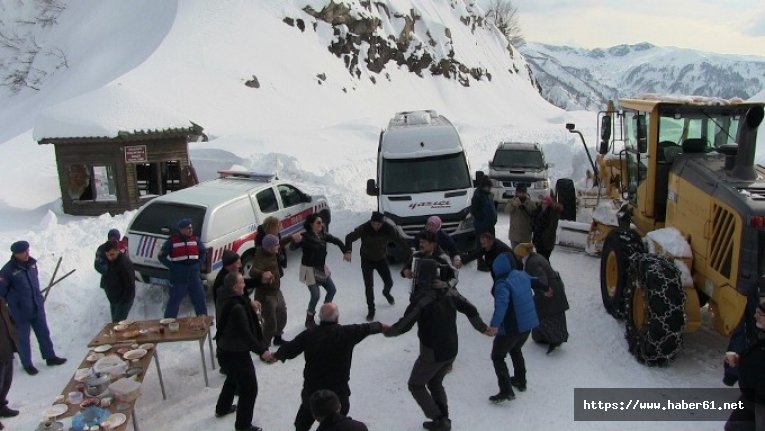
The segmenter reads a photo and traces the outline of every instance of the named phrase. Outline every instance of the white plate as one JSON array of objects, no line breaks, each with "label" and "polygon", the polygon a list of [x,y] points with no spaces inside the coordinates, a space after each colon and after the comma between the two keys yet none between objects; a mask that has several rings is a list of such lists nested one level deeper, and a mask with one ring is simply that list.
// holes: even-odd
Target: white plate
[{"label": "white plate", "polygon": [[128,328],[128,325],[120,324],[113,326],[113,330],[119,332],[124,330]]},{"label": "white plate", "polygon": [[97,353],[102,353],[107,351],[111,349],[112,347],[112,345],[108,344],[103,344],[105,345],[100,345],[93,348],[92,350]]},{"label": "white plate", "polygon": [[147,354],[147,350],[138,348],[140,349],[137,349],[126,352],[123,356],[123,358],[127,360],[139,359],[146,355]]},{"label": "white plate", "polygon": [[87,361],[91,362],[95,362],[101,359],[105,356],[104,353],[90,353],[86,358]]},{"label": "white plate", "polygon": [[123,321],[119,321],[118,324],[123,325],[129,325],[135,322],[132,320],[121,320]]},{"label": "white plate", "polygon": [[90,368],[79,368],[81,369],[77,369],[75,373],[74,380],[81,383],[85,381],[85,380],[88,376],[90,372]]},{"label": "white plate", "polygon": [[57,417],[67,412],[69,407],[65,404],[55,404],[48,408],[44,413],[43,417]]},{"label": "white plate", "polygon": [[176,322],[176,319],[174,318],[166,318],[159,320],[159,323],[165,325],[175,322]]},{"label": "white plate", "polygon": [[111,415],[104,421],[104,423],[108,423],[112,428],[115,428],[123,424],[127,419],[126,415],[122,413],[115,413]]},{"label": "white plate", "polygon": [[146,351],[150,350],[155,347],[154,343],[144,343],[137,347],[140,349],[146,350]]}]

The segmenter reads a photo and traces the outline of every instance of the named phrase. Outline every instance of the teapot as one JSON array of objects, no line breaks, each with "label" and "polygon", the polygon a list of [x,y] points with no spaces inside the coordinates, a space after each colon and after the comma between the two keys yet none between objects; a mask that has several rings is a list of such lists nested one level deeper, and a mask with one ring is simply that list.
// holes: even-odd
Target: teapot
[{"label": "teapot", "polygon": [[111,376],[107,373],[92,373],[86,380],[86,393],[91,396],[99,396],[106,392],[111,381]]},{"label": "teapot", "polygon": [[52,421],[54,420],[49,420],[39,424],[35,431],[64,431],[64,426],[62,422]]}]

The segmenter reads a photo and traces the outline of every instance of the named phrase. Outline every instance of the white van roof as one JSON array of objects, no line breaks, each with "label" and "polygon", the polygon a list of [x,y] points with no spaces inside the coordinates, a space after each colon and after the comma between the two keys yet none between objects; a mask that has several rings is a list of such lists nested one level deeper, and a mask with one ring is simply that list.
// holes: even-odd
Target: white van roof
[{"label": "white van roof", "polygon": [[387,129],[383,134],[380,150],[384,158],[394,159],[419,158],[457,153],[464,151],[457,130],[448,119],[433,110],[425,110],[423,111],[410,111],[398,112],[390,121]]}]

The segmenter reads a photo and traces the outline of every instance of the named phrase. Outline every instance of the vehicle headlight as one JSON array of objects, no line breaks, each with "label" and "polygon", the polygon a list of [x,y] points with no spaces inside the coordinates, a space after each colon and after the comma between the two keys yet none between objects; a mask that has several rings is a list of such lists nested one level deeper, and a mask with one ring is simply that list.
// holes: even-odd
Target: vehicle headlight
[{"label": "vehicle headlight", "polygon": [[459,225],[457,230],[460,231],[464,231],[469,230],[474,228],[474,220],[472,215],[468,215]]},{"label": "vehicle headlight", "polygon": [[534,183],[536,189],[545,189],[549,188],[549,181],[547,180],[541,180],[543,181],[538,181]]}]

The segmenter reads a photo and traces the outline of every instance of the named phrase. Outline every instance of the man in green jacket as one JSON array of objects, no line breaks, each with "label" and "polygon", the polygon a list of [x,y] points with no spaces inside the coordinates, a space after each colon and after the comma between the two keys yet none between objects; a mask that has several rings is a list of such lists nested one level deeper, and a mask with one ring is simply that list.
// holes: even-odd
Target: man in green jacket
[{"label": "man in green jacket", "polygon": [[393,283],[387,259],[388,243],[395,242],[404,250],[409,250],[406,241],[392,225],[384,222],[384,217],[382,213],[374,211],[370,220],[360,225],[346,236],[344,260],[350,263],[352,254],[352,243],[361,238],[361,246],[360,251],[362,272],[368,309],[367,321],[373,321],[375,314],[375,300],[373,286],[373,271],[377,271],[384,283],[383,294],[390,305],[394,304],[394,298],[390,293]]},{"label": "man in green jacket", "polygon": [[[281,245],[278,236],[269,234],[264,237],[261,247],[256,248],[254,263],[250,271],[251,278],[257,281],[255,292],[255,300],[261,303],[261,315],[263,319],[263,338],[265,346],[270,346],[272,339],[274,345],[282,345],[284,341],[282,336],[287,320],[286,304],[280,288],[279,254]],[[283,241],[289,241],[289,237]]]}]

